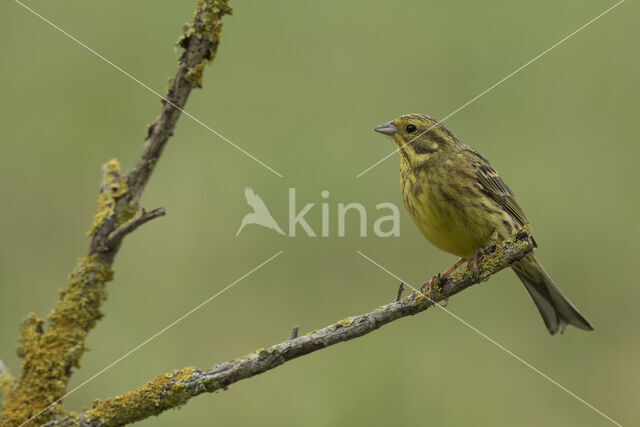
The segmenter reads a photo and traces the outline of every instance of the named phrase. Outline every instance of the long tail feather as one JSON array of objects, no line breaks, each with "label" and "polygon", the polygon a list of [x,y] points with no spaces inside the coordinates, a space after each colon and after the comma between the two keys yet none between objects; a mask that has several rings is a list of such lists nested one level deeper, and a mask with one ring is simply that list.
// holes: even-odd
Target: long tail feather
[{"label": "long tail feather", "polygon": [[549,332],[553,335],[564,332],[569,324],[585,330],[593,330],[592,325],[582,316],[568,299],[563,294],[543,269],[533,254],[529,254],[519,262],[513,265],[512,267],[532,298],[540,313]]}]

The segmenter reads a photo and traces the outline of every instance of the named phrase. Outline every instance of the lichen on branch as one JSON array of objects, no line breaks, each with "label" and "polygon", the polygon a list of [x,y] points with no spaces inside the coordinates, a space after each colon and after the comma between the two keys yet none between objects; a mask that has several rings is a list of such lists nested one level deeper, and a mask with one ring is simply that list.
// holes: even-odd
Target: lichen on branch
[{"label": "lichen on branch", "polygon": [[203,40],[208,40],[209,42],[207,51],[202,60],[196,63],[189,63],[187,56],[181,57],[181,61],[188,65],[187,72],[185,76],[186,80],[196,87],[201,87],[203,74],[206,64],[211,63],[215,58],[223,24],[219,19],[223,16],[232,13],[233,9],[227,1],[219,0],[209,1],[203,0],[199,0],[194,13],[193,22],[180,38],[178,39],[177,44],[186,49],[191,41],[193,37]]},{"label": "lichen on branch", "polygon": [[203,381],[204,373],[194,368],[186,367],[154,378],[135,390],[108,400],[95,399],[91,408],[82,413],[73,413],[64,418],[53,421],[49,425],[66,426],[117,426],[133,423],[161,413],[168,409],[179,407],[187,402],[190,398],[207,391],[214,391],[216,384],[212,382],[206,385]]},{"label": "lichen on branch", "polygon": [[217,51],[222,26],[221,17],[232,12],[227,0],[198,0],[192,22],[179,43],[184,49],[179,61],[179,67],[167,90],[159,117],[149,126],[142,153],[132,171],[124,176],[119,162],[114,158],[104,165],[96,213],[89,231],[91,242],[87,256],[79,260],[65,288],[60,291],[60,300],[45,321],[33,313],[28,315],[21,325],[21,345],[17,352],[23,360],[20,377],[14,379],[8,374],[0,374],[0,390],[2,394],[2,411],[0,415],[0,426],[18,426],[35,416],[32,423],[41,424],[64,412],[57,401],[65,395],[69,378],[75,368],[79,367],[81,357],[85,350],[85,337],[103,315],[100,308],[107,296],[105,284],[114,276],[111,267],[124,237],[149,220],[164,215],[164,209],[157,209],[136,217],[140,198],[169,139],[173,134],[179,117],[193,88],[201,86],[204,66],[212,61]]},{"label": "lichen on branch", "polygon": [[0,360],[0,404],[2,401],[2,399],[10,398],[9,396],[12,394],[15,387],[16,380],[11,373],[2,360]]},{"label": "lichen on branch", "polygon": [[[122,171],[119,161],[114,158],[103,165],[102,170],[102,181],[98,197],[97,210],[94,216],[93,222],[88,234],[92,235],[104,224],[106,220],[112,217],[116,212],[117,201],[126,195],[128,190],[125,177]],[[137,207],[133,205],[128,209],[118,209],[118,222],[123,223],[132,218],[136,214]]]},{"label": "lichen on branch", "polygon": [[241,380],[255,376],[282,365],[286,362],[322,349],[366,335],[393,321],[425,311],[436,303],[452,296],[473,285],[481,282],[490,276],[518,261],[533,249],[527,225],[523,230],[482,256],[478,263],[479,272],[478,276],[467,267],[438,282],[436,291],[431,299],[419,292],[414,292],[406,297],[378,307],[369,312],[345,318],[322,328],[268,347],[260,348],[244,356],[219,364],[208,370],[184,368],[153,379],[137,389],[111,399],[99,400],[86,412],[56,419],[48,423],[45,427],[64,426],[99,427],[112,426],[133,422],[158,414],[162,411],[181,406],[189,399],[199,394],[222,390]]},{"label": "lichen on branch", "polygon": [[[22,358],[22,373],[14,391],[3,399],[2,416],[1,421],[11,425],[29,418],[63,396],[72,370],[80,366],[80,359],[85,350],[85,340],[88,332],[102,315],[100,307],[106,296],[106,283],[112,279],[113,273],[109,265],[102,262],[97,254],[79,259],[69,279],[67,286],[59,291],[60,299],[56,307],[48,316],[48,328],[45,332],[45,321],[33,313],[29,314],[20,326],[21,334],[21,345],[17,350],[18,356]],[[45,420],[61,412],[59,405],[54,405],[39,418]]]}]

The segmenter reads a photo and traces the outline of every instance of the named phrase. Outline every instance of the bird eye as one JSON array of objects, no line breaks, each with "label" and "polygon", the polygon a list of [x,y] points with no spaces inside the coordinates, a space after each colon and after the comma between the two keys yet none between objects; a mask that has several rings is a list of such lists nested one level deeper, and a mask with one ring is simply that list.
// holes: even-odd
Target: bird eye
[{"label": "bird eye", "polygon": [[417,129],[417,127],[413,124],[409,124],[406,126],[406,130],[408,133],[412,133],[416,131]]}]

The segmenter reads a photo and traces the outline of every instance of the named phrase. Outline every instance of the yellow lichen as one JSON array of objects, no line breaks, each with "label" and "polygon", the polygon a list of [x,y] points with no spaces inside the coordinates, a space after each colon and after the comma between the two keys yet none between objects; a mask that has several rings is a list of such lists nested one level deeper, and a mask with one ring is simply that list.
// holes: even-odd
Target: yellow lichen
[{"label": "yellow lichen", "polygon": [[[525,224],[521,229],[510,238],[495,246],[490,248],[478,261],[478,268],[479,272],[477,278],[469,264],[451,273],[445,280],[449,282],[458,283],[466,282],[466,286],[472,283],[482,282],[488,279],[491,275],[510,265],[508,254],[512,258],[514,253],[523,256],[534,248],[531,239],[531,229],[529,224]],[[438,277],[433,283],[432,294],[432,298],[434,302],[439,302],[446,298],[442,291],[443,279]],[[426,298],[421,294],[417,294],[413,304],[419,304],[419,298]]]},{"label": "yellow lichen", "polygon": [[[530,225],[527,223],[513,236],[500,244],[495,246],[491,252],[481,257],[478,264],[479,272],[477,279],[480,282],[485,280],[490,276],[503,268],[507,265],[505,251],[516,249],[519,251],[526,251],[533,248],[532,242],[530,241],[531,231]],[[474,274],[468,264],[466,267],[454,271],[447,279],[455,282],[461,281],[466,276]]]},{"label": "yellow lichen", "polygon": [[248,358],[260,353],[266,350],[264,347],[261,347],[243,356],[236,358],[235,361],[240,361],[240,360]]},{"label": "yellow lichen", "polygon": [[12,397],[14,389],[15,389],[16,381],[9,371],[0,370],[0,401],[8,399]]},{"label": "yellow lichen", "polygon": [[[23,359],[20,381],[13,381],[3,374],[0,386],[4,392],[11,387],[3,396],[0,414],[0,425],[20,425],[43,408],[48,409],[31,421],[39,426],[62,412],[59,404],[50,405],[64,396],[72,369],[79,366],[81,356],[85,350],[84,341],[88,332],[102,315],[100,307],[106,296],[105,283],[112,279],[112,270],[97,254],[79,260],[77,265],[70,277],[68,286],[60,292],[60,302],[48,317],[49,328],[45,331],[45,322],[34,314],[30,314],[21,325],[21,346],[17,352]],[[214,391],[222,386],[217,382],[197,382],[197,372],[191,368],[186,368],[167,375],[156,377],[139,389],[107,401],[97,400],[86,415],[88,420],[95,419],[108,420],[105,425],[120,425],[140,420],[169,408],[181,405],[190,397],[205,391]],[[179,41],[185,47],[193,37],[209,43],[198,46],[206,49],[203,60],[198,56],[197,49],[182,57],[181,62],[189,58],[187,78],[192,85],[200,85],[205,64],[213,60],[217,51],[222,25],[220,19],[233,10],[226,0],[198,0],[193,22]],[[116,214],[116,227],[128,221],[135,216],[138,207],[126,198],[128,189],[119,162],[114,158],[103,166],[103,176],[96,213],[88,234],[93,235]],[[70,422],[78,422],[77,413],[69,413]],[[107,419],[114,413],[118,418]],[[153,130],[153,123],[149,128],[149,132]]]},{"label": "yellow lichen", "polygon": [[117,159],[113,159],[103,165],[102,169],[103,171],[100,192],[98,197],[97,210],[94,216],[92,225],[87,234],[92,235],[104,224],[104,222],[114,214],[116,207],[117,200],[127,194],[127,186],[125,178],[122,172],[120,164]]},{"label": "yellow lichen", "polygon": [[[85,412],[85,421],[100,420],[103,426],[121,425],[135,422],[160,413],[167,409],[178,407],[186,403],[188,399],[200,393],[203,385],[198,383],[196,376],[198,370],[189,367],[156,377],[137,389],[107,400],[96,399],[93,403],[93,407]],[[205,384],[207,391],[214,391],[219,385],[215,384]]]},{"label": "yellow lichen", "polygon": [[189,37],[194,35],[199,38],[209,38],[214,43],[218,43],[222,25],[220,19],[225,15],[231,15],[233,11],[233,7],[229,5],[227,0],[198,0],[194,13],[192,23],[183,36]]},{"label": "yellow lichen", "polygon": [[195,66],[188,69],[185,76],[186,80],[193,84],[200,85],[202,81],[202,79],[205,67],[205,63],[200,63]]},{"label": "yellow lichen", "polygon": [[430,298],[429,298],[431,302],[437,302],[442,300],[445,298],[442,292],[442,280],[439,274],[434,280],[432,284],[432,287],[429,296],[429,290],[428,292],[425,288],[425,291]]},{"label": "yellow lichen", "polygon": [[[3,399],[2,421],[10,425],[19,424],[64,395],[72,368],[79,367],[81,357],[85,350],[85,339],[88,332],[102,315],[100,307],[106,296],[105,283],[112,279],[112,271],[109,265],[101,261],[98,254],[79,259],[70,277],[67,287],[60,291],[60,300],[54,310],[48,316],[48,330],[45,331],[45,321],[31,312],[21,324],[21,345],[16,352],[23,360],[20,381],[10,399]],[[62,411],[57,404],[36,419],[37,424],[43,422]]]},{"label": "yellow lichen", "polygon": [[209,41],[207,53],[201,62],[196,64],[190,64],[185,79],[195,87],[201,87],[204,69],[206,64],[211,62],[215,57],[220,39],[220,35],[223,25],[220,19],[225,15],[230,15],[233,10],[232,6],[228,4],[228,0],[199,0],[196,6],[192,23],[181,36],[177,42],[178,46],[187,47],[192,38],[204,39]]},{"label": "yellow lichen", "polygon": [[350,326],[353,322],[354,320],[351,318],[346,318],[334,323],[334,326],[339,327],[346,327]]},{"label": "yellow lichen", "polygon": [[118,224],[124,224],[134,218],[138,210],[138,206],[135,202],[131,201],[127,203],[119,205],[117,210]]},{"label": "yellow lichen", "polygon": [[413,302],[413,306],[420,309],[425,309],[432,304],[430,300],[423,294],[421,293],[416,293]]}]

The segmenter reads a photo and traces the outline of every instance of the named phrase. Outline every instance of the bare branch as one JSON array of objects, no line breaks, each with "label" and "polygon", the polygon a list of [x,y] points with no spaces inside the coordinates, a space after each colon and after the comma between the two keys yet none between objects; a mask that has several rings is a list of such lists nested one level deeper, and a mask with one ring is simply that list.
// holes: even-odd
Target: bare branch
[{"label": "bare branch", "polygon": [[223,390],[240,380],[252,377],[277,367],[288,361],[339,343],[360,337],[396,320],[425,311],[434,304],[446,299],[473,285],[484,281],[490,276],[521,259],[533,249],[527,230],[506,241],[491,253],[484,256],[478,263],[480,274],[476,275],[467,268],[455,272],[446,279],[440,279],[434,286],[434,297],[432,302],[423,293],[415,292],[404,298],[378,307],[374,310],[360,315],[348,317],[316,331],[264,348],[259,349],[245,356],[216,365],[210,371],[193,368],[184,368],[153,379],[137,389],[112,399],[95,401],[92,408],[73,417],[69,416],[50,421],[46,426],[77,426],[96,427],[120,425],[135,422],[185,404],[189,399],[200,394]]}]

